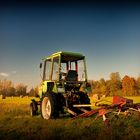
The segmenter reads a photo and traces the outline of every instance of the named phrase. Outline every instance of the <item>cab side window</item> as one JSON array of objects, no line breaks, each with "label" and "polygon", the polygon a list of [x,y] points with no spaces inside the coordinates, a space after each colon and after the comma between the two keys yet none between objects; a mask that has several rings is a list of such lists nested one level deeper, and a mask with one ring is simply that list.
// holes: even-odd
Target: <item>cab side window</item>
[{"label": "cab side window", "polygon": [[58,80],[59,78],[58,79],[59,75],[59,57],[54,57],[53,60],[53,67],[52,76],[52,80]]},{"label": "cab side window", "polygon": [[47,60],[45,62],[45,66],[44,69],[45,67],[44,74],[44,80],[51,80],[51,59]]}]

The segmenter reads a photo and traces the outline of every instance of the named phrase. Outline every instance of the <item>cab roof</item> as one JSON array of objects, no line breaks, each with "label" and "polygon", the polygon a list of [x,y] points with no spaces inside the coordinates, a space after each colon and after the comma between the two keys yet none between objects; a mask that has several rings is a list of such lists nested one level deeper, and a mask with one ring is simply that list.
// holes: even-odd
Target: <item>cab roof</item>
[{"label": "cab roof", "polygon": [[50,59],[58,56],[61,56],[61,60],[62,62],[69,61],[74,61],[79,60],[84,58],[85,56],[79,53],[69,52],[59,51],[61,52],[57,52],[53,54],[48,57],[46,57],[42,60]]}]

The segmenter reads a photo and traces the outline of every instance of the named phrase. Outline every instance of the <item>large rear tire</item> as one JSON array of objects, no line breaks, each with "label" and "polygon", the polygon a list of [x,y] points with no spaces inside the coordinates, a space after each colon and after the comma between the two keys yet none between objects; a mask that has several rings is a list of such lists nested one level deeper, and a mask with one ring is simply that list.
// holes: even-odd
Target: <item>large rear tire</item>
[{"label": "large rear tire", "polygon": [[[83,104],[89,104],[90,106],[91,102],[90,104],[90,99],[87,94],[88,93],[81,92],[79,93],[80,97],[80,103]],[[91,110],[91,107],[82,107],[85,109],[89,111]]]},{"label": "large rear tire", "polygon": [[[78,94],[80,98],[79,99],[79,104],[86,104],[90,105],[91,103],[90,104],[90,99],[87,94],[88,93],[80,92]],[[76,113],[77,113],[77,115],[84,113],[82,112],[84,111],[80,110],[80,108],[86,110],[87,111],[91,111],[91,107],[82,107],[78,108],[74,107],[69,108]],[[73,118],[73,115],[72,116]]]},{"label": "large rear tire", "polygon": [[58,117],[59,110],[58,112],[58,110],[56,97],[55,93],[46,93],[43,98],[41,104],[41,114],[43,118],[47,120],[50,119],[54,119]]}]

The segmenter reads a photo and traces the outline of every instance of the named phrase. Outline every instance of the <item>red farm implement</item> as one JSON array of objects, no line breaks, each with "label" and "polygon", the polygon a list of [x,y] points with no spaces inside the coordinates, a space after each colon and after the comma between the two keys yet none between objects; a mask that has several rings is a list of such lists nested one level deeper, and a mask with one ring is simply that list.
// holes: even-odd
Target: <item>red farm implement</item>
[{"label": "red farm implement", "polygon": [[[133,103],[133,100],[125,98],[118,96],[113,96],[113,99],[112,104],[108,105],[110,104],[104,104],[100,103],[103,101],[99,101],[95,103],[95,106],[98,107],[98,108],[81,114],[74,117],[73,118],[73,119],[80,118],[88,117],[94,115],[96,115],[96,119],[100,117],[102,117],[104,122],[108,122],[108,118],[107,117],[109,113],[112,113],[118,116],[118,115],[122,114],[126,116],[129,115],[130,111],[133,111],[138,112],[139,117],[140,115],[140,103]],[[75,107],[77,107],[76,104]]]}]

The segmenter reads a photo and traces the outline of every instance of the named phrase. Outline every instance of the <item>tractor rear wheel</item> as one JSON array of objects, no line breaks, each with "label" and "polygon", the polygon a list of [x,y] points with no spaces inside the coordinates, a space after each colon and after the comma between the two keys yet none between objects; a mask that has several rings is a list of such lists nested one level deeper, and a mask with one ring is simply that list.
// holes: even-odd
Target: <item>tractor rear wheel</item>
[{"label": "tractor rear wheel", "polygon": [[54,119],[58,117],[58,113],[59,113],[57,106],[57,102],[56,98],[55,93],[46,93],[43,98],[42,100],[41,107],[41,114],[43,118],[47,120],[50,119]]},{"label": "tractor rear wheel", "polygon": [[[87,94],[88,93],[81,92],[79,93],[80,97],[80,103],[83,104],[92,104],[90,103],[90,99]],[[88,111],[92,110],[91,109],[91,107],[84,107],[84,109],[86,109]]]}]

